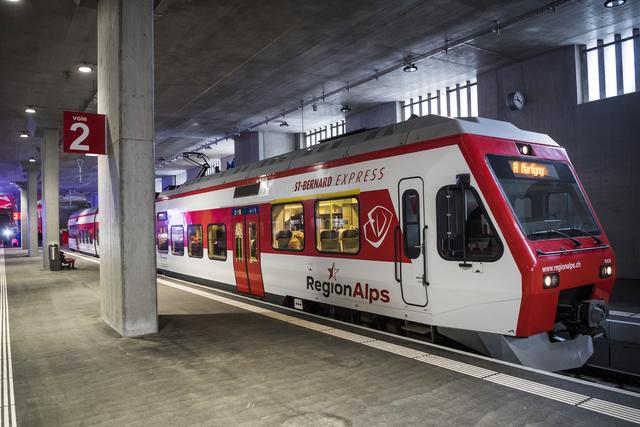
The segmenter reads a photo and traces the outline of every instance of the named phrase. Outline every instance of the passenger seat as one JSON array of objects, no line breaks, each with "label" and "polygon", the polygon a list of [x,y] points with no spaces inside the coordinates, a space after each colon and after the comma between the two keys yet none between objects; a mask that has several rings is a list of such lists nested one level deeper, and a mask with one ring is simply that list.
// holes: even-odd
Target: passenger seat
[{"label": "passenger seat", "polygon": [[292,232],[289,230],[281,230],[276,234],[276,238],[277,248],[280,249],[287,249],[290,241],[292,237]]},{"label": "passenger seat", "polygon": [[321,248],[322,251],[338,251],[339,249],[338,233],[336,230],[332,230],[324,230],[320,232],[320,236]]}]

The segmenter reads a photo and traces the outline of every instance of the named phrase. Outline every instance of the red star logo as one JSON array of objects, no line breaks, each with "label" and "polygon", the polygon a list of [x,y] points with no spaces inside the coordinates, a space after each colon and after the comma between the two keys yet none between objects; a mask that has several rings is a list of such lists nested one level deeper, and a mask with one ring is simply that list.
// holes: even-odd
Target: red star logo
[{"label": "red star logo", "polygon": [[335,268],[335,262],[334,262],[331,268],[328,268],[329,274],[330,272],[329,279],[330,281],[333,277],[333,279],[337,279],[336,275],[339,270],[340,269]]}]

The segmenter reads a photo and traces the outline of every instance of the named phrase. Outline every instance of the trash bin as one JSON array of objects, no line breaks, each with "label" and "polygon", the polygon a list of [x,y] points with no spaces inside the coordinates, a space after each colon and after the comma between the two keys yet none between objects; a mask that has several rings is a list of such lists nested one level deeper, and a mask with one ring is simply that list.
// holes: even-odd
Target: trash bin
[{"label": "trash bin", "polygon": [[50,271],[61,271],[61,261],[59,248],[58,244],[49,244],[48,247],[49,261],[50,267]]}]

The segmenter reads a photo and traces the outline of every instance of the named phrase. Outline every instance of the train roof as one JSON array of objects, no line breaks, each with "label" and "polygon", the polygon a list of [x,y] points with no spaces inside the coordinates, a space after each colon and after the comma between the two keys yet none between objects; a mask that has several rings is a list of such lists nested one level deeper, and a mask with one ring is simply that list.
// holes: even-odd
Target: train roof
[{"label": "train roof", "polygon": [[297,150],[257,162],[226,170],[216,174],[206,176],[184,184],[178,188],[161,193],[164,198],[181,193],[238,181],[255,177],[260,177],[283,171],[316,164],[328,161],[381,150],[398,146],[460,134],[470,134],[500,138],[553,146],[559,145],[547,135],[520,129],[512,124],[507,122],[483,118],[449,118],[436,115],[429,115],[421,117],[415,116],[405,121],[384,127],[371,129],[338,137],[311,147]]},{"label": "train roof", "polygon": [[98,208],[85,208],[87,209],[83,209],[73,212],[69,217],[69,219],[76,219],[84,216],[96,214],[98,210]]}]

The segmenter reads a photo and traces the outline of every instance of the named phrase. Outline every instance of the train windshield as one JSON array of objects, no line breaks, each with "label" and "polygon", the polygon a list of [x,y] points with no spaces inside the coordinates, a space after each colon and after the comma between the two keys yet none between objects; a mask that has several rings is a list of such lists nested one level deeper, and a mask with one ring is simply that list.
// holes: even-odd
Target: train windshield
[{"label": "train windshield", "polygon": [[596,221],[581,189],[568,165],[562,162],[535,159],[513,158],[488,154],[487,159],[524,233],[533,240],[556,238],[566,236],[575,237],[601,234]]}]

